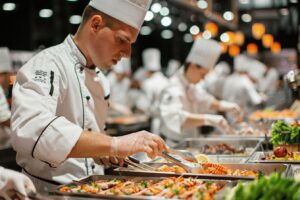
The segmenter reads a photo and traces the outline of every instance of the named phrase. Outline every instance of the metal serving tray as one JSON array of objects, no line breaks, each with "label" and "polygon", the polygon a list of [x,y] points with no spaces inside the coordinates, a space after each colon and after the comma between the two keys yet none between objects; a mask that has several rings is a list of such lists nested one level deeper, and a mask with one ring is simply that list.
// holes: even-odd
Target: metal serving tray
[{"label": "metal serving tray", "polygon": [[[246,162],[251,163],[274,163],[291,164],[300,164],[300,161],[290,161],[282,160],[284,161],[278,160],[262,160],[261,158],[265,156],[265,152],[256,152],[249,158],[250,159]],[[266,152],[268,154],[272,153],[272,151],[267,151],[269,152]],[[300,153],[300,152],[296,152],[299,153]]]},{"label": "metal serving tray", "polygon": [[188,150],[195,154],[200,153],[200,149],[204,147],[206,145],[214,145],[218,144],[223,143],[233,146],[237,148],[241,147],[241,146],[245,148],[245,153],[241,154],[209,154],[207,155],[212,155],[233,156],[237,156],[248,157],[250,156],[256,151],[260,148],[261,144],[263,141],[263,139],[255,138],[187,138],[182,142],[175,146],[175,149],[183,149]]},{"label": "metal serving tray", "polygon": [[[156,200],[160,199],[167,200],[167,198],[160,197],[154,196],[125,196],[109,195],[97,194],[85,193],[81,193],[63,192],[59,191],[60,188],[71,184],[74,185],[78,185],[83,183],[87,183],[92,181],[103,180],[107,180],[116,178],[125,180],[132,179],[137,181],[150,180],[156,180],[158,181],[164,179],[164,177],[146,177],[140,176],[142,177],[132,176],[116,176],[112,175],[108,176],[104,175],[93,175],[82,179],[78,181],[75,181],[69,184],[59,186],[56,190],[52,191],[51,190],[51,194],[61,195],[66,196],[81,197],[97,199],[120,199],[124,200],[126,199],[133,200],[131,199],[140,200]],[[228,181],[220,180],[212,180],[215,182],[226,185],[217,193],[216,192],[215,199],[221,199],[224,197],[226,188],[231,188],[236,185],[237,182]],[[205,179],[204,181],[213,181],[211,180]]]},{"label": "metal serving tray", "polygon": [[288,170],[288,175],[287,176],[291,177],[296,178],[297,175],[297,178],[300,177],[300,165],[290,165],[289,172]]},{"label": "metal serving tray", "polygon": [[[114,171],[116,174],[128,176],[138,176],[136,177],[145,176],[152,177],[175,176],[192,177],[196,177],[204,179],[212,179],[233,180],[252,180],[256,178],[256,177],[235,176],[233,175],[220,175],[206,174],[190,173],[186,173],[180,174],[169,172],[146,171],[138,171],[134,169],[130,168],[120,167],[121,168],[116,168]],[[280,172],[286,175],[288,171],[288,165],[280,164],[271,164],[267,165],[263,164],[252,164],[246,163],[248,164],[221,164],[226,167],[227,167],[232,170],[238,169],[243,170],[250,170],[259,171],[263,173],[265,175],[269,175],[273,172]],[[172,166],[175,164],[169,163],[148,163],[151,167],[158,168],[164,165]]]}]

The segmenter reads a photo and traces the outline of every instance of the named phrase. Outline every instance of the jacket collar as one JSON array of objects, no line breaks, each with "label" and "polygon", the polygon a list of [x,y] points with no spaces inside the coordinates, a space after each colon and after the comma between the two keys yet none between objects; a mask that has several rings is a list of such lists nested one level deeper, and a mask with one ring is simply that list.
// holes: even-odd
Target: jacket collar
[{"label": "jacket collar", "polygon": [[69,34],[65,40],[64,42],[69,49],[70,50],[70,54],[75,61],[76,63],[80,63],[82,66],[86,66],[87,62],[87,61],[84,55],[81,51],[76,45],[71,34]]},{"label": "jacket collar", "polygon": [[178,69],[177,76],[182,84],[183,84],[184,87],[195,87],[195,85],[190,83],[189,83],[184,74],[184,68],[182,67],[179,71]]}]

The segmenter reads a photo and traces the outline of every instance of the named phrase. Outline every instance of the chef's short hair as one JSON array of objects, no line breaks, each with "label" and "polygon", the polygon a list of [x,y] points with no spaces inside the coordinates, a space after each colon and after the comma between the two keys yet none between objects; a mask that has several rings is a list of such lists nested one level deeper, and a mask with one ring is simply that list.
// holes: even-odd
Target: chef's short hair
[{"label": "chef's short hair", "polygon": [[101,15],[103,18],[106,24],[106,26],[111,27],[116,24],[118,23],[122,23],[120,21],[100,11],[88,5],[87,5],[84,10],[82,16],[82,24],[84,24],[91,18],[95,15]]},{"label": "chef's short hair", "polygon": [[[191,62],[190,62],[186,62],[184,65],[184,71],[185,73],[188,69],[191,63],[192,64]],[[202,68],[203,67],[197,64],[195,64],[198,68]]]}]

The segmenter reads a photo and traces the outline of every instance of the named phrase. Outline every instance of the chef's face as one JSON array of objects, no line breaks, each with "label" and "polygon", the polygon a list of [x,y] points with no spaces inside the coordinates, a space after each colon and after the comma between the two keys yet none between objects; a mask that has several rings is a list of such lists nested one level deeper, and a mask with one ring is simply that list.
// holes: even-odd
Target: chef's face
[{"label": "chef's face", "polygon": [[109,24],[99,15],[95,15],[91,20],[91,36],[89,52],[91,59],[95,65],[100,67],[104,69],[110,69],[112,65],[115,65],[123,57],[130,57],[131,53],[131,45],[135,42],[138,35],[139,31],[134,28],[116,20]]},{"label": "chef's face", "polygon": [[191,70],[190,77],[191,82],[194,84],[198,83],[200,80],[204,79],[204,78],[209,71],[209,69],[207,68],[201,67],[198,65],[192,63],[190,64],[189,65],[189,69]]}]

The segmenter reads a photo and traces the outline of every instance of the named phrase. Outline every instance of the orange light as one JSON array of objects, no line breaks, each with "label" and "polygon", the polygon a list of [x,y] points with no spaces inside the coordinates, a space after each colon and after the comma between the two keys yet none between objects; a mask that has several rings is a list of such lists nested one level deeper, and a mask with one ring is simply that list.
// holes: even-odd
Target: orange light
[{"label": "orange light", "polygon": [[232,45],[234,42],[235,38],[235,34],[232,32],[226,32],[228,36],[229,39],[228,39],[227,43],[228,45]]},{"label": "orange light", "polygon": [[265,31],[265,25],[261,23],[254,23],[252,26],[252,34],[255,39],[262,39],[260,38],[264,35]]},{"label": "orange light", "polygon": [[256,44],[254,43],[249,43],[247,46],[247,52],[249,55],[253,55],[257,54],[258,50],[258,48]]},{"label": "orange light", "polygon": [[219,44],[221,45],[222,49],[222,54],[225,54],[227,52],[228,48],[228,47],[225,43],[221,42]]},{"label": "orange light", "polygon": [[210,32],[212,36],[213,37],[217,36],[218,32],[218,28],[217,24],[212,22],[209,22],[205,24],[205,30],[206,30]]},{"label": "orange light", "polygon": [[281,44],[278,42],[274,42],[271,47],[271,52],[272,52],[276,54],[281,52]]},{"label": "orange light", "polygon": [[203,34],[204,33],[200,32],[196,35],[194,35],[194,41],[196,41],[200,36],[201,38]]},{"label": "orange light", "polygon": [[241,31],[239,31],[235,33],[235,36],[234,43],[240,46],[244,44],[244,38],[245,40],[244,35]]},{"label": "orange light", "polygon": [[264,35],[263,35],[262,39],[262,43],[264,47],[269,48],[271,47],[274,41],[274,39],[272,35],[270,34],[266,34]]},{"label": "orange light", "polygon": [[239,46],[235,45],[231,45],[229,48],[229,54],[231,57],[235,57],[235,56],[239,55],[240,51],[240,50]]}]

